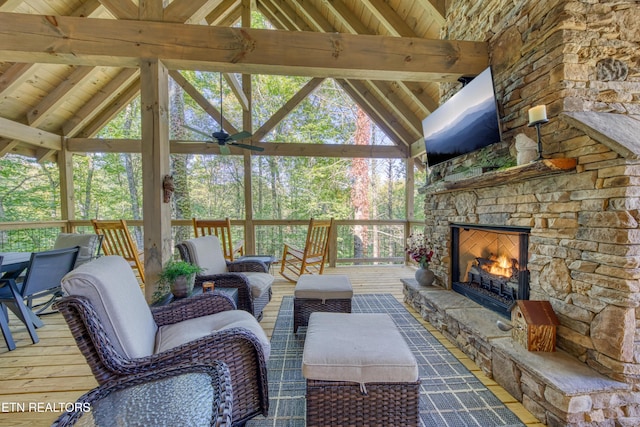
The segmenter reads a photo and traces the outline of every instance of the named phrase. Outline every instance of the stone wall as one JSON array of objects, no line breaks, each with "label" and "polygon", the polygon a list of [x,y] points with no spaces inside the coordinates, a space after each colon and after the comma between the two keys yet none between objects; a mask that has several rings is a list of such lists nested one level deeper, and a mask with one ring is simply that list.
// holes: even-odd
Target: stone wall
[{"label": "stone wall", "polygon": [[[558,119],[559,113],[571,111],[590,111],[611,112],[640,116],[640,18],[640,1],[595,1],[591,0],[573,1],[491,0],[479,2],[474,0],[452,0],[448,9],[447,22],[442,38],[487,41],[503,123],[503,140],[508,145],[513,145],[516,134],[524,133],[535,140],[535,130],[528,127],[528,108],[545,103],[550,122],[541,128],[545,153],[553,153],[556,148],[554,144],[566,139],[562,133],[568,126]],[[442,85],[441,93],[443,102],[460,88],[459,84]]]},{"label": "stone wall", "polygon": [[[533,105],[546,104],[550,122],[542,127],[544,156],[577,158],[577,171],[470,190],[444,191],[437,184],[425,187],[426,232],[431,235],[438,250],[434,265],[440,284],[449,285],[448,224],[453,222],[531,227],[529,266],[531,273],[531,299],[550,300],[561,322],[558,332],[558,347],[612,378],[635,384],[640,380],[640,330],[636,325],[640,316],[640,171],[637,152],[629,154],[595,132],[589,132],[560,117],[562,112],[579,111],[612,112],[633,116],[640,114],[640,3],[631,1],[493,1],[457,0],[450,4],[445,35],[448,39],[489,40],[497,94],[502,108],[504,146],[512,144],[516,134],[524,133],[534,139],[534,130],[527,126],[527,110]],[[440,166],[444,176],[463,160]],[[443,99],[458,87],[443,87]],[[474,164],[474,156],[463,159],[469,164]]]}]

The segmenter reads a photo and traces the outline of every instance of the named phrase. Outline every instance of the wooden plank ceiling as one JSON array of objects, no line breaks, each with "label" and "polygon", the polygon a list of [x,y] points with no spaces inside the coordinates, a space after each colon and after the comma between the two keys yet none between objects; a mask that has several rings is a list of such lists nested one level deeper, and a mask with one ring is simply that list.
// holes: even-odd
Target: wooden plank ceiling
[{"label": "wooden plank ceiling", "polygon": [[[318,145],[312,154],[297,144],[275,144],[263,139],[277,123],[327,77],[334,78],[396,145],[377,152],[369,151],[364,157],[414,157],[423,153],[421,120],[438,106],[440,81],[454,81],[462,75],[475,75],[488,65],[487,45],[477,42],[439,40],[446,12],[444,0],[167,0],[0,0],[0,157],[8,153],[17,153],[36,158],[40,161],[54,160],[57,152],[65,146],[72,151],[140,151],[139,141],[103,141],[94,139],[97,132],[140,92],[138,58],[159,57],[171,70],[171,77],[214,118],[220,115],[182,76],[178,70],[223,71],[240,104],[248,106],[241,83],[232,73],[303,75],[312,77],[309,83],[256,131],[251,142],[265,146],[265,154],[284,155],[329,155],[329,148],[341,155],[362,155],[358,148],[339,150]],[[278,31],[238,28],[248,9],[260,11]],[[183,145],[172,143],[172,152],[216,152],[215,144]],[[225,122],[225,130],[231,133],[235,130]]]}]

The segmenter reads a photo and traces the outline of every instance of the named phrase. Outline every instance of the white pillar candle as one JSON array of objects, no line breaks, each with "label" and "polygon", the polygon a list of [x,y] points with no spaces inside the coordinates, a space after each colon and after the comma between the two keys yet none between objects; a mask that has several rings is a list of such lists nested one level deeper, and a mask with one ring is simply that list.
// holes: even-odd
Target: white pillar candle
[{"label": "white pillar candle", "polygon": [[542,121],[546,121],[547,119],[546,106],[544,105],[537,105],[539,106],[535,106],[528,110],[529,118],[529,124],[531,124]]}]

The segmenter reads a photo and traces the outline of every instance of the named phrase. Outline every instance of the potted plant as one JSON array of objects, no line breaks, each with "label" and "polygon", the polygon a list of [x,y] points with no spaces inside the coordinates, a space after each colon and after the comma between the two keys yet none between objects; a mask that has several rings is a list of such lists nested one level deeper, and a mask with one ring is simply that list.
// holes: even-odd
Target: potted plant
[{"label": "potted plant", "polygon": [[169,289],[175,298],[183,298],[188,296],[192,293],[196,274],[202,271],[202,268],[187,262],[171,260],[166,265],[161,272],[159,276],[157,293],[161,296],[165,295]]}]

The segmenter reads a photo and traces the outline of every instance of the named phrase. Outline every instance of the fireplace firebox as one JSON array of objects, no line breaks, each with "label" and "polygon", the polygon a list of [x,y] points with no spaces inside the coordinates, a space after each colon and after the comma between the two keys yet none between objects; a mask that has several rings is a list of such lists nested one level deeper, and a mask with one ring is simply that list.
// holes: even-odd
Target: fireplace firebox
[{"label": "fireplace firebox", "polygon": [[451,240],[451,269],[452,289],[457,292],[492,310],[505,317],[510,318],[511,309],[518,299],[529,300],[529,272],[527,268],[529,237],[530,229],[525,227],[516,227],[470,224],[454,224],[450,224]]}]

